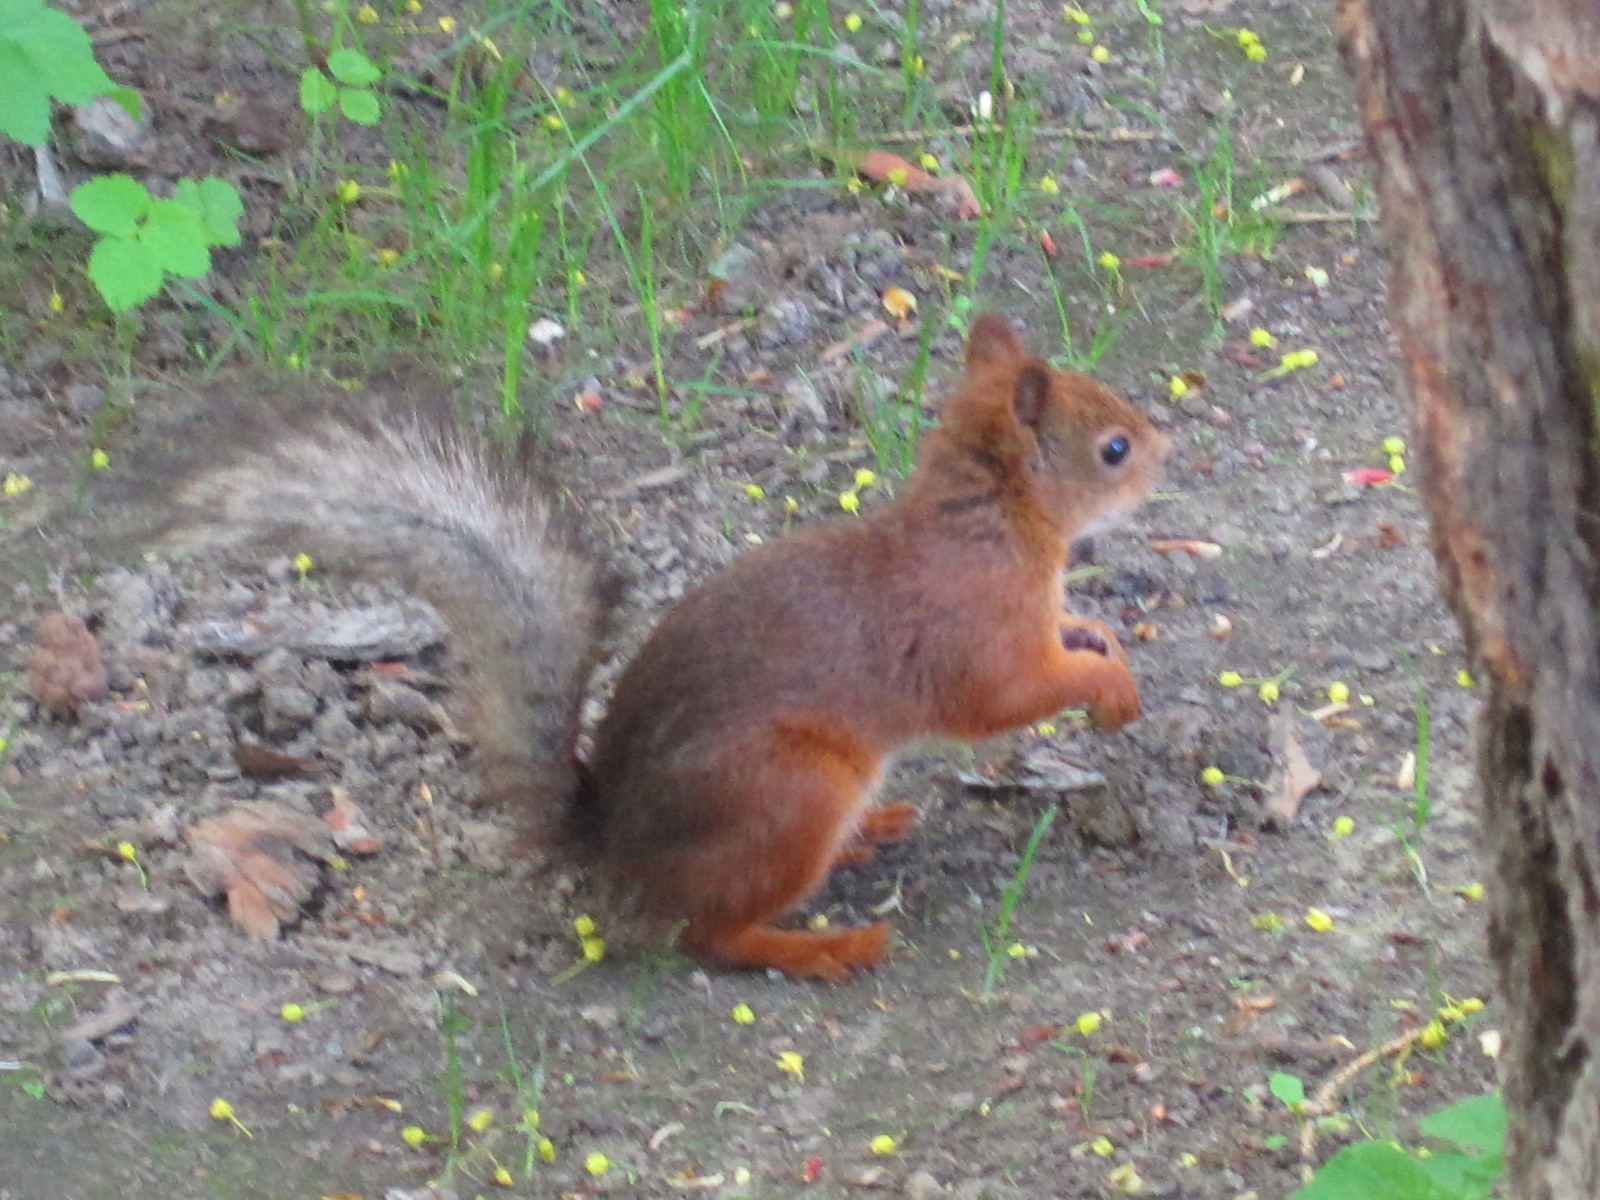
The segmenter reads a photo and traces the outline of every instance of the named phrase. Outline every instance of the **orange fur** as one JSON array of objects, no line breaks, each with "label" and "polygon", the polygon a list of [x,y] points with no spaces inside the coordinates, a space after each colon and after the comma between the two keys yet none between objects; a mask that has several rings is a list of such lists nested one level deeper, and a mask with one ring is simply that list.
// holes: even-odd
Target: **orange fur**
[{"label": "orange fur", "polygon": [[[845,931],[785,931],[771,924],[818,889],[835,863],[868,861],[875,844],[904,837],[915,815],[909,804],[864,811],[893,751],[912,739],[932,735],[977,740],[1073,707],[1085,707],[1098,728],[1114,730],[1139,715],[1138,689],[1111,629],[1064,613],[1060,576],[1070,541],[1095,522],[1135,506],[1150,489],[1167,450],[1166,439],[1141,415],[1100,384],[1031,359],[1003,318],[977,319],[967,346],[967,373],[924,443],[915,475],[901,495],[864,518],[806,531],[748,553],[707,581],[670,612],[620,679],[595,743],[574,823],[600,865],[664,920],[681,921],[687,947],[726,965],[775,968],[791,976],[837,980],[880,961],[889,930],[884,923]],[[1106,649],[1066,649],[1068,630],[1089,634]],[[1110,464],[1120,437],[1127,457]]]}]

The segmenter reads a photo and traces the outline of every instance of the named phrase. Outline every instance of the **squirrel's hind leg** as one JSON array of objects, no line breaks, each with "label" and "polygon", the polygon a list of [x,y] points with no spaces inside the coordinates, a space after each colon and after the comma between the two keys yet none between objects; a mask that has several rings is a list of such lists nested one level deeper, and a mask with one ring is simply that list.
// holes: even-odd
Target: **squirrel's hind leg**
[{"label": "squirrel's hind leg", "polygon": [[742,767],[734,776],[741,793],[716,806],[724,822],[714,838],[692,849],[678,861],[671,889],[689,900],[682,940],[688,949],[731,966],[778,969],[792,978],[846,979],[852,971],[879,963],[890,931],[886,922],[855,929],[819,931],[774,929],[770,923],[805,900],[823,883],[854,823],[858,807],[879,773],[881,758],[851,734],[824,722],[788,719],[763,729],[756,745],[742,744],[730,756]]}]

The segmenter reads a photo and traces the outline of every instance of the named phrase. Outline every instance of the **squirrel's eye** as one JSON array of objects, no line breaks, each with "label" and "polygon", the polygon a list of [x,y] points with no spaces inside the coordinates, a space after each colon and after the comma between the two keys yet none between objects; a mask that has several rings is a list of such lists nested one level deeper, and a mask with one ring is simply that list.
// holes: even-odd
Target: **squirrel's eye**
[{"label": "squirrel's eye", "polygon": [[1119,435],[1108,440],[1101,448],[1100,457],[1107,466],[1115,467],[1121,464],[1129,454],[1131,448],[1128,438]]}]

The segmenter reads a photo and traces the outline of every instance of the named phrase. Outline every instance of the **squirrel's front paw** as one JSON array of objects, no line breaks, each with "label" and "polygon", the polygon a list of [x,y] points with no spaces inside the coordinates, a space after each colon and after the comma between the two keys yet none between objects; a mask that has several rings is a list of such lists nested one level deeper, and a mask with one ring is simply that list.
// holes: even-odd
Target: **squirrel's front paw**
[{"label": "squirrel's front paw", "polygon": [[1091,721],[1097,730],[1104,732],[1115,732],[1138,717],[1142,711],[1137,683],[1123,666],[1116,669],[1108,672],[1105,682],[1087,706]]}]

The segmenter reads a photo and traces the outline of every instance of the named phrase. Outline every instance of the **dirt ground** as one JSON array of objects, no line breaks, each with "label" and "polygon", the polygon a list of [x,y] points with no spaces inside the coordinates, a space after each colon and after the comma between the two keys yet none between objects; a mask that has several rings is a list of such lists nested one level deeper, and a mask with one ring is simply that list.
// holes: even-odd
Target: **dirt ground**
[{"label": "dirt ground", "polygon": [[[1159,84],[1133,7],[1108,19],[1120,56],[1100,69],[1053,6],[1011,3],[1008,47],[1019,89],[1100,137],[1040,134],[1029,171],[1054,174],[1122,265],[1126,325],[1095,370],[1162,420],[1176,446],[1160,495],[1122,529],[1095,540],[1071,603],[1125,631],[1147,715],[1121,735],[1095,736],[1069,719],[971,750],[931,746],[905,756],[883,792],[920,809],[921,827],[870,865],[841,870],[802,918],[852,924],[888,913],[898,938],[881,970],[836,988],[716,971],[615,935],[603,961],[574,972],[590,885],[554,865],[515,859],[505,816],[479,807],[454,724],[448,635],[396,589],[256,558],[156,558],[79,467],[96,441],[108,368],[45,304],[59,267],[18,284],[0,378],[0,473],[32,480],[0,510],[0,1198],[418,1196],[501,1192],[531,1196],[1286,1197],[1300,1184],[1300,1121],[1267,1087],[1275,1072],[1300,1077],[1308,1092],[1454,1000],[1487,996],[1468,750],[1475,699],[1453,623],[1437,600],[1425,523],[1411,488],[1351,483],[1348,471],[1385,465],[1384,438],[1402,436],[1374,226],[1362,219],[1284,221],[1268,253],[1221,260],[1221,300],[1249,304],[1215,335],[1193,274],[1158,258],[1184,236],[1174,194],[1194,187],[1193,159],[1153,121],[1105,99],[1143,89],[1167,123],[1198,145],[1242,60],[1219,30],[1253,27],[1273,52],[1231,119],[1238,160],[1267,184],[1324,171],[1362,192],[1357,128],[1323,7],[1255,0],[1173,6]],[[552,468],[627,580],[620,631],[596,693],[669,603],[748,543],[838,512],[859,468],[881,470],[862,507],[890,486],[855,420],[862,395],[900,381],[917,354],[917,325],[827,361],[824,350],[874,320],[885,285],[928,291],[927,260],[963,267],[972,249],[964,228],[897,194],[822,187],[773,193],[743,223],[753,324],[700,344],[739,315],[693,306],[673,336],[673,374],[757,381],[706,403],[692,437],[663,439],[650,393],[627,383],[645,342],[626,319],[539,360],[553,392],[594,374],[601,410],[551,406]],[[378,848],[318,866],[316,896],[278,941],[252,942],[190,879],[189,829],[248,800],[319,815],[341,796],[359,805]],[[1493,1003],[1435,1047],[1372,1057],[1343,1080],[1314,1155],[1361,1136],[1414,1137],[1414,1117],[1492,1086]],[[173,108],[276,69],[215,17],[190,40],[172,38],[175,4],[88,9],[109,69]],[[23,664],[35,620],[61,607],[88,620],[110,667],[111,695],[65,723],[42,713],[25,692]],[[135,353],[139,424],[224,391],[271,388],[231,365],[210,380],[161,349],[194,334],[187,314],[158,315]],[[981,301],[1014,315],[1040,351],[1061,345],[1032,230],[995,245]],[[1041,843],[1000,954],[1004,979],[985,997],[986,940],[1035,824],[1054,805],[1061,811]],[[148,170],[190,170],[205,154],[196,122],[170,124]],[[986,29],[987,8],[928,5],[923,21],[941,36]],[[934,68],[962,89],[987,69],[987,34]],[[287,780],[236,756],[241,740],[313,761]],[[928,408],[959,365],[959,335],[934,335]],[[1301,751],[1321,781],[1273,819],[1287,767]],[[1421,749],[1428,813],[1418,822],[1405,763]],[[1283,350],[1310,349],[1315,367],[1263,379]],[[21,156],[0,160],[0,181],[13,195],[27,179]],[[1097,318],[1097,300],[1069,294],[1079,329]],[[1175,538],[1216,544],[1217,558],[1160,545]],[[1332,683],[1349,688],[1348,711],[1327,712]],[[250,1132],[211,1118],[220,1097]],[[1329,208],[1309,190],[1297,210]]]}]

